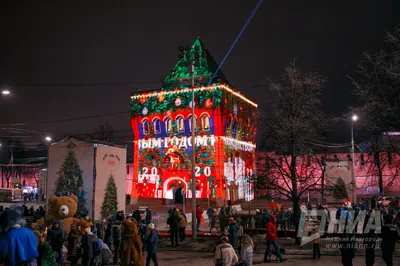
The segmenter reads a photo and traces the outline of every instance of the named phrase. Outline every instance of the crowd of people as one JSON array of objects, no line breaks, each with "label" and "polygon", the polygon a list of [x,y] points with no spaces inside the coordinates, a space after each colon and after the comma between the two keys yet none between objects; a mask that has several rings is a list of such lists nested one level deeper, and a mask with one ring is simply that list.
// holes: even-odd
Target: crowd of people
[{"label": "crowd of people", "polygon": [[[37,265],[64,265],[67,260],[72,265],[77,265],[78,261],[83,265],[130,265],[129,257],[128,262],[121,251],[125,249],[122,243],[122,239],[138,239],[140,248],[139,265],[149,266],[151,262],[158,266],[157,252],[159,235],[153,220],[154,211],[149,208],[145,210],[137,210],[127,215],[121,210],[115,215],[94,223],[89,217],[85,217],[85,226],[81,226],[76,221],[72,223],[70,230],[65,230],[60,220],[47,225],[44,218],[46,212],[44,206],[37,209],[23,205],[21,209],[21,215],[24,219],[32,219],[37,222],[30,224],[30,228],[36,238],[37,252]],[[252,266],[254,245],[251,235],[245,234],[244,228],[258,227],[265,229],[266,248],[263,263],[271,262],[272,254],[281,262],[285,261],[278,243],[277,229],[286,230],[292,227],[291,220],[291,208],[286,209],[278,202],[271,201],[269,207],[261,211],[256,209],[256,214],[246,221],[242,220],[236,209],[229,203],[218,210],[214,208],[208,208],[205,212],[208,218],[209,232],[214,229],[221,234],[214,253],[215,265],[220,266]],[[395,224],[399,209],[398,200],[391,198],[374,198],[370,200],[361,199],[356,205],[348,200],[337,206],[336,219],[346,216],[346,221],[353,219],[352,214],[365,211],[366,215],[371,215],[372,211],[380,211],[382,222],[382,256],[387,265],[393,265],[393,255],[398,234],[398,230]],[[188,221],[184,212],[176,208],[169,208],[167,222],[172,247],[178,246],[185,238]],[[343,266],[351,265],[357,250],[356,239],[354,235],[347,232],[339,238]],[[363,235],[366,250],[365,265],[373,265],[375,260],[375,250],[378,238],[375,231]],[[5,224],[11,218],[7,216],[8,209],[0,206],[0,225],[2,240],[15,228]],[[319,226],[311,228],[311,233],[317,236],[312,241],[313,259],[321,258]],[[300,210],[310,215],[314,209],[326,211],[329,216],[329,207],[317,203],[314,208],[310,203],[301,203]],[[204,210],[196,206],[196,223],[198,232],[202,222]],[[128,230],[123,226],[129,223],[135,226],[134,230]],[[26,221],[21,223],[23,228],[26,224]],[[147,257],[143,256],[147,250]]]}]

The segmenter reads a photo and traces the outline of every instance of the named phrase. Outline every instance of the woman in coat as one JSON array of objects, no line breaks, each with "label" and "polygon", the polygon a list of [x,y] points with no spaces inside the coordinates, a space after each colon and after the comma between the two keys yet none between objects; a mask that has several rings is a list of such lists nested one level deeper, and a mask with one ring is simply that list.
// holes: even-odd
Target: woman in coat
[{"label": "woman in coat", "polygon": [[215,265],[232,266],[236,265],[238,262],[238,258],[233,248],[230,243],[229,245],[229,240],[226,236],[222,237],[220,242],[222,242],[216,247],[215,254]]},{"label": "woman in coat", "polygon": [[238,232],[239,228],[234,218],[232,217],[230,217],[229,220],[229,230],[228,228],[229,236],[229,242],[232,246],[234,249],[238,248]]},{"label": "woman in coat", "polygon": [[252,238],[249,235],[245,234],[244,233],[241,243],[241,250],[240,254],[241,262],[246,266],[252,266],[253,253],[254,245]]},{"label": "woman in coat", "polygon": [[78,257],[78,251],[77,253],[78,245],[78,227],[76,223],[74,222],[71,226],[70,232],[68,235],[67,239],[68,243],[67,245],[68,255],[67,260],[71,262],[71,265],[77,265]]},{"label": "woman in coat", "polygon": [[187,222],[186,217],[182,210],[178,210],[177,208],[177,214],[180,219],[179,226],[179,238],[181,243],[185,238],[185,231],[187,224]]}]

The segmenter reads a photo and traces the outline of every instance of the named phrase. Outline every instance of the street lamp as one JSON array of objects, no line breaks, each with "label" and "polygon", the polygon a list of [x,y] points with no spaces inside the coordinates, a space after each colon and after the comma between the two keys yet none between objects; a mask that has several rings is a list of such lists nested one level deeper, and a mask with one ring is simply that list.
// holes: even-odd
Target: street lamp
[{"label": "street lamp", "polygon": [[7,96],[8,95],[11,93],[9,90],[5,89],[6,90],[2,90],[2,94]]},{"label": "street lamp", "polygon": [[51,142],[52,140],[53,139],[49,136],[46,136],[45,139],[47,142]]},{"label": "street lamp", "polygon": [[355,203],[357,202],[356,180],[355,173],[355,153],[354,134],[354,123],[357,122],[359,117],[355,114],[353,114],[351,118],[351,149],[352,167],[352,183],[353,193],[352,202]]}]

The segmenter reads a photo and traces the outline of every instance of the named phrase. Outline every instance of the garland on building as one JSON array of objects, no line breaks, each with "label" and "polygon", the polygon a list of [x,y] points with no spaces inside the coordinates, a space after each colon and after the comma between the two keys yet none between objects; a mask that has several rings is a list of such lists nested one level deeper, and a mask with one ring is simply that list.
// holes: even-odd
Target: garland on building
[{"label": "garland on building", "polygon": [[[173,93],[161,93],[172,91],[163,89],[155,96],[136,98],[131,99],[131,111],[133,116],[141,116],[155,114],[162,114],[168,111],[172,112],[178,110],[182,110],[187,108],[191,108],[191,104],[192,96],[190,89],[184,88],[175,88]],[[214,89],[201,91],[199,90],[195,91],[195,104],[203,107],[209,109],[219,107],[221,103],[223,93],[222,90],[217,87],[212,88]]]}]

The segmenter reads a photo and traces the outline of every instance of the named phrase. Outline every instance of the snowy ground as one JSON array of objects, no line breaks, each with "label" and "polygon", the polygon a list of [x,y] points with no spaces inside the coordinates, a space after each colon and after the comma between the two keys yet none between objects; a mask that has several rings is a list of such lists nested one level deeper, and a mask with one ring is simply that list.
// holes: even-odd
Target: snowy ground
[{"label": "snowy ground", "polygon": [[[168,266],[172,265],[181,266],[210,266],[214,265],[213,253],[186,252],[172,251],[162,251],[158,254],[159,264],[161,266]],[[286,257],[288,260],[282,264],[283,265],[293,265],[300,266],[304,265],[311,266],[334,266],[341,265],[341,256],[325,256],[320,259],[314,260],[311,259],[311,256],[303,255],[292,256],[288,255]],[[259,254],[255,254],[253,258],[253,265],[280,265],[282,265],[278,261],[273,261],[272,263],[266,264],[263,263],[263,255]],[[358,255],[353,261],[353,266],[360,266],[365,265],[364,257]],[[375,260],[375,266],[384,266],[385,264],[381,258],[377,257]],[[400,259],[398,256],[394,261],[394,265],[400,265]]]}]

